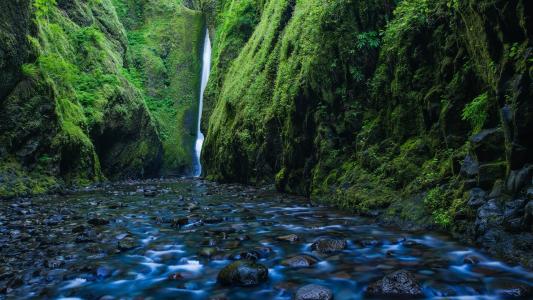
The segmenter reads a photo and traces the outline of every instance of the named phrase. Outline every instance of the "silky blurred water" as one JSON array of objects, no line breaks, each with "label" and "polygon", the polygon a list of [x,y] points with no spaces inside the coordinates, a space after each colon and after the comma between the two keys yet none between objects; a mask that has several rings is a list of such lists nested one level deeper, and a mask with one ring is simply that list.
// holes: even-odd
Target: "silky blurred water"
[{"label": "silky blurred water", "polygon": [[[320,284],[333,289],[335,299],[362,299],[367,285],[393,271],[401,269],[411,271],[420,283],[427,298],[442,299],[501,299],[504,292],[516,287],[533,285],[533,275],[518,267],[511,267],[486,256],[477,249],[457,243],[444,236],[426,232],[403,232],[394,228],[379,227],[369,219],[356,217],[346,212],[324,207],[312,207],[304,199],[278,194],[267,189],[257,190],[245,187],[217,185],[200,181],[185,180],[172,183],[158,183],[160,194],[152,198],[143,196],[143,184],[120,185],[101,190],[34,202],[42,207],[65,206],[80,218],[70,218],[50,230],[60,230],[65,234],[57,235],[57,241],[50,253],[63,256],[66,275],[59,280],[41,280],[47,276],[34,270],[27,270],[37,274],[34,283],[28,282],[11,292],[8,298],[91,299],[208,299],[216,296],[231,299],[291,299],[298,287],[310,283]],[[269,281],[254,288],[222,287],[216,283],[217,274],[236,254],[257,247],[270,247],[273,255],[258,261],[269,269]],[[312,252],[310,246],[318,237],[331,237],[348,240],[348,249],[330,256],[322,256]],[[75,229],[95,215],[110,221],[107,225],[93,226],[98,235],[98,241],[77,243]],[[281,265],[282,260],[298,254],[309,254],[319,259],[319,263],[309,268],[291,268]],[[197,254],[209,240],[216,241],[217,254],[208,259]],[[117,250],[117,244],[125,238],[134,239],[136,247],[130,250]],[[286,234],[297,234],[300,240],[295,242],[279,241],[275,238]],[[480,263],[472,265],[463,261],[470,256],[476,256]],[[221,228],[235,228],[234,234],[218,234]],[[181,218],[188,218],[188,224],[181,226],[174,225]],[[179,278],[171,278],[179,272]]]}]

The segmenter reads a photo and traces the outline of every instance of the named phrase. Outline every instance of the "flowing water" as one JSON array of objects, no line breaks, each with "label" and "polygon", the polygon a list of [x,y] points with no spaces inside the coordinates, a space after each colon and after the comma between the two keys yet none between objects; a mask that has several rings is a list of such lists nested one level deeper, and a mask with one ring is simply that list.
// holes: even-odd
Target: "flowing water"
[{"label": "flowing water", "polygon": [[198,177],[202,174],[201,157],[201,153],[204,140],[204,136],[201,130],[201,120],[203,108],[203,104],[204,94],[208,82],[211,64],[211,44],[208,30],[206,29],[205,39],[204,43],[202,67],[201,84],[200,94],[199,99],[198,122],[197,127],[197,139],[195,145],[195,155],[194,172],[194,176]]},{"label": "flowing water", "polygon": [[[71,195],[7,201],[2,203],[0,214],[0,299],[210,299],[292,299],[297,288],[308,283],[315,283],[332,288],[335,299],[362,299],[367,285],[398,269],[411,271],[420,284],[426,298],[445,299],[496,299],[533,284],[533,275],[520,268],[507,266],[475,249],[434,233],[422,232],[403,232],[395,228],[387,228],[374,224],[373,220],[354,216],[348,212],[311,205],[305,199],[276,193],[270,188],[257,189],[238,185],[223,185],[191,179],[173,181],[134,182],[111,185],[75,193]],[[251,249],[261,249],[265,255],[256,262],[268,267],[268,280],[256,287],[224,287],[217,283],[217,275],[221,269]],[[311,243],[324,236],[347,240],[347,248],[337,253],[322,255],[312,251]],[[307,254],[316,258],[317,264],[306,268],[285,267],[283,260],[298,254]],[[293,233],[300,238],[296,241],[281,241],[276,238]],[[475,263],[464,263],[474,256]]]}]

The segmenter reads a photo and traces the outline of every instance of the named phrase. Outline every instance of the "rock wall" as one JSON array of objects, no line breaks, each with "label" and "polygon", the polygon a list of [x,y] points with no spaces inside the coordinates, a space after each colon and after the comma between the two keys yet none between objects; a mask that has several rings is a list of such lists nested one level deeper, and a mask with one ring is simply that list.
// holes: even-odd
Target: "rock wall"
[{"label": "rock wall", "polygon": [[226,1],[213,9],[207,1],[203,2],[217,31],[214,42],[214,68],[206,102],[209,119],[203,158],[207,177],[218,180],[250,183],[275,182],[279,190],[310,196],[312,200],[333,204],[387,221],[429,226],[442,229],[483,245],[493,252],[513,261],[533,265],[528,249],[533,245],[530,208],[531,170],[533,147],[529,138],[532,131],[532,85],[531,4],[527,1],[486,0],[482,1],[415,0],[393,1],[354,0],[348,1],[312,1],[271,0],[267,1]]},{"label": "rock wall", "polygon": [[0,4],[2,13],[2,25],[0,35],[4,36],[0,50],[2,82],[0,102],[0,197],[8,197],[42,193],[57,190],[65,184],[84,184],[105,178],[126,178],[157,175],[162,161],[162,146],[156,127],[139,91],[130,81],[131,76],[124,67],[127,44],[126,32],[118,19],[113,6],[108,0],[98,1],[50,1],[37,2],[23,1],[10,1]]}]

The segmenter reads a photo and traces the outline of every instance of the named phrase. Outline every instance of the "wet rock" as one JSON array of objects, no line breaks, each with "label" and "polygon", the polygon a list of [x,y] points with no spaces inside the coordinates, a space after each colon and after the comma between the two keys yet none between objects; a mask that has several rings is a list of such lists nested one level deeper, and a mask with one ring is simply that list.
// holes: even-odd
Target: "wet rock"
[{"label": "wet rock", "polygon": [[465,264],[469,264],[474,265],[478,264],[480,261],[479,257],[472,255],[468,255],[470,256],[466,256],[463,261]]},{"label": "wet rock", "polygon": [[309,255],[299,255],[297,256],[291,257],[282,261],[281,264],[288,267],[297,268],[304,268],[314,266],[318,261],[319,260]]},{"label": "wet rock", "polygon": [[259,258],[261,259],[270,257],[273,253],[273,252],[272,248],[264,246],[258,246],[260,247],[255,247],[253,250],[259,254]]},{"label": "wet rock", "polygon": [[267,247],[255,247],[255,248],[238,253],[232,256],[232,259],[237,260],[251,260],[253,261],[265,258],[268,258],[273,252],[271,248]]},{"label": "wet rock", "polygon": [[533,166],[525,166],[525,167],[519,170],[512,170],[509,175],[507,179],[506,186],[507,191],[511,193],[516,193],[526,186],[531,179],[531,174],[533,170]]},{"label": "wet rock", "polygon": [[311,250],[314,251],[321,253],[326,254],[332,253],[344,250],[347,246],[347,242],[348,241],[344,240],[329,238],[323,238],[316,240],[311,246]]},{"label": "wet rock", "polygon": [[298,241],[299,239],[299,237],[295,234],[290,234],[288,235],[280,236],[276,238],[276,240],[281,241],[294,242]]},{"label": "wet rock", "polygon": [[222,247],[226,249],[234,249],[239,248],[241,244],[239,240],[231,240],[224,242]]},{"label": "wet rock", "polygon": [[487,198],[497,198],[501,196],[504,190],[504,185],[503,180],[499,179],[494,182],[494,183],[491,191]]},{"label": "wet rock", "polygon": [[206,247],[208,248],[203,248],[199,250],[198,255],[202,257],[210,258],[216,254],[217,253],[217,249],[212,247]]},{"label": "wet rock", "polygon": [[203,222],[207,224],[215,224],[223,222],[223,219],[219,217],[210,217],[203,219]]},{"label": "wet rock", "polygon": [[504,222],[503,224],[506,230],[510,232],[520,232],[522,229],[524,224],[523,223],[522,218],[524,215],[524,208],[527,204],[527,200],[523,199],[516,199],[505,203],[504,212]]},{"label": "wet rock", "polygon": [[241,286],[245,287],[256,286],[268,280],[268,269],[264,266],[260,264],[255,263],[248,261],[236,261],[225,267],[220,271],[217,277],[217,282],[222,285],[229,286]]},{"label": "wet rock", "polygon": [[60,268],[65,265],[65,261],[60,259],[51,259],[46,261],[46,266],[51,269],[56,269]]},{"label": "wet rock", "polygon": [[92,229],[88,228],[84,226],[79,226],[73,229],[73,233],[77,233],[75,240],[76,243],[88,243],[96,241],[98,237],[97,233]]},{"label": "wet rock", "polygon": [[475,155],[480,162],[486,162],[498,160],[503,159],[505,154],[505,142],[504,133],[501,128],[493,128],[484,130],[473,136],[470,140],[472,144],[472,149],[475,153]]},{"label": "wet rock", "polygon": [[90,219],[89,218],[88,223],[91,225],[96,226],[100,226],[109,224],[109,220],[105,219],[101,217],[94,217]]},{"label": "wet rock", "polygon": [[203,246],[209,246],[211,247],[216,246],[218,245],[218,241],[215,239],[206,239],[208,240],[204,240],[202,243]]},{"label": "wet rock", "polygon": [[363,247],[373,247],[382,245],[382,242],[374,239],[363,239],[356,242]]},{"label": "wet rock", "polygon": [[49,271],[46,275],[46,280],[49,282],[58,281],[62,281],[65,277],[68,271],[65,269],[56,269]]},{"label": "wet rock", "polygon": [[511,218],[515,217],[522,216],[524,212],[524,208],[527,204],[527,200],[523,199],[517,199],[510,201],[506,202],[504,208],[505,208],[504,215],[505,218]]},{"label": "wet rock", "polygon": [[135,248],[139,246],[137,240],[131,237],[126,237],[118,242],[118,249],[121,251],[127,251]]},{"label": "wet rock", "polygon": [[171,225],[174,227],[180,227],[188,224],[189,222],[189,218],[176,218],[171,221]]},{"label": "wet rock", "polygon": [[524,210],[524,214],[523,218],[524,226],[529,227],[532,225],[533,225],[533,201],[529,201],[525,207]]},{"label": "wet rock", "polygon": [[464,177],[469,178],[473,178],[478,175],[479,169],[479,164],[475,158],[470,155],[467,155],[462,163],[460,172]]},{"label": "wet rock", "polygon": [[333,300],[333,294],[332,290],[326,287],[319,285],[313,284],[309,284],[298,289],[295,295],[295,300]]},{"label": "wet rock", "polygon": [[469,206],[474,208],[478,208],[484,204],[486,200],[485,198],[486,194],[487,193],[483,190],[479,188],[475,188],[471,190],[470,189],[468,204]]},{"label": "wet rock", "polygon": [[112,275],[113,271],[111,268],[105,266],[101,266],[97,268],[96,273],[96,277],[102,279],[110,277]]},{"label": "wet rock", "polygon": [[407,297],[405,296],[414,297],[422,297],[423,295],[421,288],[414,275],[406,270],[400,270],[387,275],[383,278],[372,284],[367,287],[366,291],[366,295],[371,296],[384,296],[393,297],[400,296]]},{"label": "wet rock", "polygon": [[476,232],[479,234],[483,234],[490,228],[496,227],[502,224],[503,220],[503,210],[500,206],[496,199],[491,199],[478,209],[477,216],[475,223]]},{"label": "wet rock", "polygon": [[44,221],[45,224],[49,226],[55,226],[59,224],[63,221],[63,216],[61,215],[53,215],[51,216],[50,216],[46,219]]},{"label": "wet rock", "polygon": [[533,187],[530,187],[527,189],[526,196],[528,200],[533,200]]},{"label": "wet rock", "polygon": [[148,186],[143,189],[143,193],[145,197],[154,197],[158,195],[158,191],[157,187],[153,186]]},{"label": "wet rock", "polygon": [[489,163],[481,165],[479,170],[478,181],[478,185],[482,188],[489,189],[493,187],[495,182],[506,176],[507,168],[507,162],[497,162],[495,163]]},{"label": "wet rock", "polygon": [[235,238],[235,239],[239,241],[245,241],[250,240],[250,237],[247,235],[240,235]]},{"label": "wet rock", "polygon": [[510,219],[504,219],[504,224],[503,224],[506,231],[513,233],[518,233],[522,231],[523,227],[523,220],[520,218],[512,218]]},{"label": "wet rock", "polygon": [[228,234],[235,233],[236,231],[236,229],[232,227],[218,227],[216,228],[210,228],[209,231],[213,233],[218,235],[223,234]]}]

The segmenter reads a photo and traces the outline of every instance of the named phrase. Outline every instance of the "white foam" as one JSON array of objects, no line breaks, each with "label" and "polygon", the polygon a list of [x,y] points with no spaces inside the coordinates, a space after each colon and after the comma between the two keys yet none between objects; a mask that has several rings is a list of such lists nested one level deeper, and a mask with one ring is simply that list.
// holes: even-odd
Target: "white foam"
[{"label": "white foam", "polygon": [[72,280],[71,280],[67,282],[67,284],[61,289],[70,289],[75,288],[81,286],[87,282],[87,279],[81,278],[77,278]]}]

